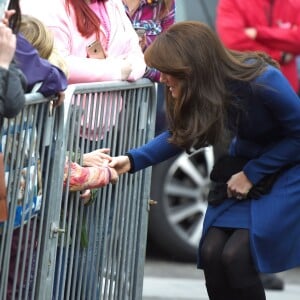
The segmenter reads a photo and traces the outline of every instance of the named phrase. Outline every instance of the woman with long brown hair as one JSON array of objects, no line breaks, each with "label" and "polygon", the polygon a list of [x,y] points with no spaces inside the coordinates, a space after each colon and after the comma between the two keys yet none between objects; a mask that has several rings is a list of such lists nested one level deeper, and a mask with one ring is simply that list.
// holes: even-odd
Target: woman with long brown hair
[{"label": "woman with long brown hair", "polygon": [[[140,148],[129,150],[126,155],[113,158],[110,166],[116,168],[119,174],[137,171],[165,160],[183,151],[220,143],[224,137],[233,136],[228,151],[229,160],[221,160],[217,162],[210,177],[224,177],[223,173],[231,173],[222,183],[222,198],[210,202],[205,216],[203,232],[198,251],[198,267],[204,269],[207,291],[210,299],[217,300],[265,300],[265,293],[258,272],[274,273],[289,269],[300,265],[300,210],[295,208],[300,205],[300,101],[290,84],[280,71],[277,63],[263,53],[229,51],[225,48],[215,33],[206,25],[199,22],[188,21],[177,23],[156,38],[145,52],[146,64],[157,69],[161,72],[160,80],[167,86],[166,107],[169,123],[169,129]],[[243,159],[243,164],[233,170],[239,159]]]}]

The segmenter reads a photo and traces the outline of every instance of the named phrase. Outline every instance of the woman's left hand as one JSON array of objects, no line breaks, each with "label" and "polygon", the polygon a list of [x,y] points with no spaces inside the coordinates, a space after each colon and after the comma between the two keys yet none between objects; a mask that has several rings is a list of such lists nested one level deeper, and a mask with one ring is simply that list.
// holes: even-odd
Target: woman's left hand
[{"label": "woman's left hand", "polygon": [[244,199],[246,198],[249,191],[252,187],[253,185],[251,182],[247,177],[243,171],[240,172],[235,174],[231,177],[227,183],[227,191],[228,197],[234,197],[238,199]]}]

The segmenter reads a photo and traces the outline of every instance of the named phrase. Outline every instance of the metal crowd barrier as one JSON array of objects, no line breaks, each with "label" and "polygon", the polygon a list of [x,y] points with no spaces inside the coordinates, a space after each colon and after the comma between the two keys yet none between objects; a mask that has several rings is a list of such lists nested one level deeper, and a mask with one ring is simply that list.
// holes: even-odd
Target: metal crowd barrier
[{"label": "metal crowd barrier", "polygon": [[0,225],[0,299],[97,299],[138,300],[142,299],[142,294],[150,189],[151,168],[132,174],[123,174],[116,183],[91,191],[92,199],[89,204],[84,204],[80,192],[70,192],[68,185],[64,188],[63,181],[66,158],[82,164],[83,154],[101,148],[110,148],[112,156],[123,154],[129,149],[140,146],[153,137],[154,133],[156,105],[155,85],[145,78],[134,83],[122,82],[110,82],[70,85],[67,90],[64,105],[56,109],[48,99],[38,94],[26,94],[26,105],[22,112],[14,119],[5,121],[1,135],[0,144],[5,155],[5,163],[7,174],[7,190],[9,205],[9,219]]}]

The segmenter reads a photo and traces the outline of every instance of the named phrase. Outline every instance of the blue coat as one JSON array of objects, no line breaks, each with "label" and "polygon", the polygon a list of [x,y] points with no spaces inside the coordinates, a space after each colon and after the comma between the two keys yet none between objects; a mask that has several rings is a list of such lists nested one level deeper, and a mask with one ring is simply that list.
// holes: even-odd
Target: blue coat
[{"label": "blue coat", "polygon": [[[300,100],[286,79],[278,69],[269,66],[265,72],[257,78],[251,85],[243,86],[235,84],[231,86],[235,95],[235,99],[240,102],[245,109],[239,115],[239,122],[234,126],[229,127],[235,132],[235,137],[232,142],[230,152],[234,155],[246,156],[250,159],[243,170],[251,182],[255,184],[266,175],[273,173],[286,164],[294,165],[283,173],[273,186],[271,192],[257,200],[250,200],[250,240],[252,256],[257,269],[262,272],[278,272],[295,267],[300,265]],[[155,163],[159,160],[168,158],[167,152],[172,156],[181,150],[169,144],[166,140],[170,133],[166,132],[156,138],[148,144],[140,148],[129,151],[135,171]],[[238,202],[228,198],[224,203],[216,207],[209,206],[205,216],[203,232],[199,248],[209,228],[222,212]],[[231,112],[228,119],[233,120],[232,124],[236,124],[236,112]],[[199,256],[198,265],[201,269],[201,260]]]},{"label": "blue coat", "polygon": [[[241,114],[239,123],[236,129],[236,137],[232,142],[230,151],[234,155],[247,156],[250,160],[244,168],[245,175],[255,184],[266,175],[273,173],[286,164],[290,164],[294,166],[282,173],[274,185],[270,193],[257,200],[250,200],[250,242],[253,259],[258,271],[274,273],[295,267],[300,265],[300,150],[300,100],[279,70],[269,66],[266,72],[257,78],[247,96],[242,99],[246,113]],[[228,200],[218,207],[208,207],[205,218],[202,238],[200,242],[200,248],[203,239],[210,225],[229,207],[237,203],[233,200]],[[198,266],[201,267],[201,259],[199,255],[198,260]]]}]

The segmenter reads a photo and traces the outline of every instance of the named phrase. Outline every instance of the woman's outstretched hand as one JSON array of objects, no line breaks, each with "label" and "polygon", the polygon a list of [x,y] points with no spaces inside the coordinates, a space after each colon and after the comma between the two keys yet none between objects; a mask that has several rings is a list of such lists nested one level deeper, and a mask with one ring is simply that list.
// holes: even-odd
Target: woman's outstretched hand
[{"label": "woman's outstretched hand", "polygon": [[131,164],[128,156],[125,155],[121,156],[111,157],[111,161],[107,164],[110,168],[114,168],[119,175],[126,173],[131,170]]}]

